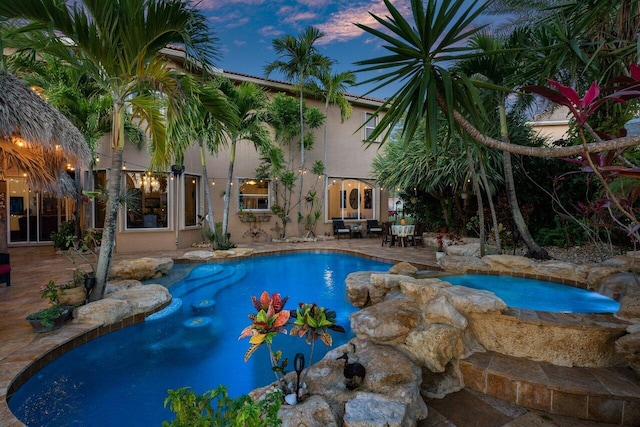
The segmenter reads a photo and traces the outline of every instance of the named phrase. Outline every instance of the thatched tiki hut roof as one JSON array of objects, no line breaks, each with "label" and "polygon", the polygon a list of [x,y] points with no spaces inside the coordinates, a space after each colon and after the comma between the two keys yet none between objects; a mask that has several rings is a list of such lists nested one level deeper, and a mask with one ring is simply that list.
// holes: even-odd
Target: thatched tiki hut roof
[{"label": "thatched tiki hut roof", "polygon": [[26,173],[30,185],[36,189],[68,194],[73,193],[73,183],[65,172],[68,163],[86,163],[90,156],[88,146],[80,132],[57,110],[51,106],[14,76],[7,72],[0,71],[0,168],[17,168]]}]

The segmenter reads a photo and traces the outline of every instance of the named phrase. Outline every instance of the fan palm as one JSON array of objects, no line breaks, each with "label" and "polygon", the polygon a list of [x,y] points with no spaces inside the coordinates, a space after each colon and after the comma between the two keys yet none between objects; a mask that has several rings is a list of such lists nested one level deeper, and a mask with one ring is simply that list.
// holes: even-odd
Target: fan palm
[{"label": "fan palm", "polygon": [[[273,71],[281,71],[288,79],[296,81],[298,85],[300,130],[300,169],[304,171],[305,165],[304,109],[303,103],[305,83],[311,78],[319,73],[320,69],[330,66],[330,60],[319,52],[314,44],[325,35],[314,27],[308,27],[297,37],[288,35],[272,40],[274,51],[282,58],[268,64],[265,68],[267,78]],[[298,205],[298,217],[301,218],[303,174],[300,174]],[[297,234],[302,235],[302,225],[299,221]]]},{"label": "fan palm", "polygon": [[111,141],[111,173],[108,185],[108,196],[102,243],[96,274],[96,285],[90,299],[100,299],[103,295],[113,252],[122,180],[122,157],[125,141],[124,132],[125,114],[129,105],[134,116],[144,124],[153,144],[151,168],[164,169],[169,163],[169,153],[165,136],[165,122],[156,93],[161,92],[168,103],[168,114],[174,113],[175,100],[182,98],[177,76],[157,54],[169,43],[183,44],[188,57],[194,56],[206,66],[213,51],[212,38],[203,15],[183,0],[85,0],[70,5],[64,0],[23,0],[19,2],[0,2],[0,21],[9,22],[28,23],[20,28],[29,34],[30,47],[58,57],[71,65],[81,68],[113,99]]}]

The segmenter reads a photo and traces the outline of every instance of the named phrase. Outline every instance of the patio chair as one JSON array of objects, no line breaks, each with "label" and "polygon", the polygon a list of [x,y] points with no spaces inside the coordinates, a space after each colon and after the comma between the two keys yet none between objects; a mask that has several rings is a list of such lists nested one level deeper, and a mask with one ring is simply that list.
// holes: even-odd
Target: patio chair
[{"label": "patio chair", "polygon": [[351,228],[345,225],[343,220],[338,220],[334,219],[333,222],[333,232],[334,236],[338,239],[340,238],[340,235],[347,235],[351,238]]},{"label": "patio chair", "polygon": [[0,283],[6,283],[6,287],[11,286],[10,273],[11,269],[10,262],[10,257],[9,253],[0,253]]},{"label": "patio chair", "polygon": [[426,228],[426,223],[422,222],[416,222],[415,224],[414,233],[412,237],[411,238],[412,244],[417,247],[417,246],[419,242],[422,247],[424,247],[424,243],[423,234],[425,232]]},{"label": "patio chair", "polygon": [[383,222],[382,225],[382,233],[381,231],[382,239],[382,246],[384,246],[387,242],[391,246],[393,246],[395,242],[395,239],[392,233],[391,224],[390,222]]},{"label": "patio chair", "polygon": [[370,238],[372,233],[378,233],[378,235],[382,235],[382,231],[383,231],[381,226],[378,222],[377,220],[367,220],[367,234]]}]

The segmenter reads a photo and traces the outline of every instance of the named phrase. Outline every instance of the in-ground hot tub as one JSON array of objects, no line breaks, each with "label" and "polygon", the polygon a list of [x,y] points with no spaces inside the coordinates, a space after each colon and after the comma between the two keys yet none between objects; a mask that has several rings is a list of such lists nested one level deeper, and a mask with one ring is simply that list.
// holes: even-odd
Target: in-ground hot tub
[{"label": "in-ground hot tub", "polygon": [[[457,285],[492,291],[506,302],[509,308],[498,313],[468,313],[467,318],[477,339],[486,349],[503,354],[540,361],[544,361],[563,366],[604,367],[624,365],[626,361],[615,352],[615,341],[627,332],[628,323],[613,316],[619,306],[617,302],[598,293],[547,281],[491,275],[475,275],[440,277],[444,281]],[[548,308],[540,304],[536,299],[548,299]],[[517,302],[508,294],[518,290]],[[561,306],[555,304],[562,300],[569,303]]]}]

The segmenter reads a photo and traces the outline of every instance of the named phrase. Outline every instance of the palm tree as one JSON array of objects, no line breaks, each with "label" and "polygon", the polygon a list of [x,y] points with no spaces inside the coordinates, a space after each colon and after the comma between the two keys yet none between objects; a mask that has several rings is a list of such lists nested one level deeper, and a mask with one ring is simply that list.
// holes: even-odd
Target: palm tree
[{"label": "palm tree", "polygon": [[[96,149],[100,138],[111,130],[112,107],[113,103],[109,96],[89,78],[85,72],[81,69],[66,65],[59,59],[50,55],[41,55],[37,58],[32,55],[22,54],[16,54],[9,58],[8,65],[28,86],[34,87],[44,95],[49,103],[61,112],[83,135],[91,153],[91,158],[88,165],[89,172],[86,188],[93,189],[93,169],[97,160]],[[145,135],[139,127],[127,119],[125,123],[125,132],[127,139],[135,145],[141,147],[144,141]],[[80,167],[76,164],[76,208],[80,207]],[[76,235],[82,238],[81,217],[77,211],[76,220]]]},{"label": "palm tree", "polygon": [[[516,72],[514,64],[520,63],[521,51],[518,47],[521,41],[521,32],[516,31],[504,42],[484,32],[476,34],[470,39],[469,46],[482,55],[459,61],[455,68],[477,80],[504,87],[515,84],[513,77]],[[511,154],[507,151],[503,151],[503,156],[506,191],[514,222],[518,232],[529,249],[529,253],[532,257],[543,259],[548,257],[546,251],[537,244],[530,232],[519,206],[514,181]],[[500,90],[490,91],[488,101],[490,105],[497,105],[501,137],[503,142],[510,143],[510,139],[506,111],[507,93]]]},{"label": "palm tree", "polygon": [[[305,148],[304,125],[304,91],[305,83],[312,77],[317,75],[322,68],[330,65],[329,59],[318,51],[314,44],[325,35],[314,27],[307,27],[297,38],[289,35],[274,39],[272,43],[275,51],[281,58],[268,64],[264,69],[267,77],[276,70],[282,72],[286,78],[297,81],[299,98],[300,138],[300,169],[305,170]],[[303,179],[303,174],[300,174],[298,202],[298,217],[301,217]],[[302,235],[302,224],[298,222],[298,234]]]},{"label": "palm tree", "polygon": [[[324,67],[316,77],[319,84],[313,82],[311,88],[312,92],[318,94],[321,98],[325,100],[323,136],[323,161],[324,169],[323,180],[325,190],[327,186],[327,141],[328,113],[330,105],[335,105],[339,108],[342,122],[346,120],[351,116],[352,108],[345,95],[348,87],[356,84],[356,78],[354,72],[348,71],[332,74],[330,67]],[[323,190],[321,205],[324,205],[325,191]]]},{"label": "palm tree", "polygon": [[83,69],[113,100],[111,142],[111,173],[108,185],[108,197],[101,249],[96,271],[96,285],[91,296],[91,300],[102,299],[113,254],[122,180],[122,157],[125,141],[124,126],[127,107],[131,107],[132,115],[144,123],[153,143],[151,168],[165,170],[169,162],[165,133],[165,122],[156,94],[160,91],[168,104],[168,114],[174,114],[175,100],[182,98],[176,71],[171,71],[157,53],[169,43],[183,44],[188,56],[196,56],[202,65],[208,65],[210,54],[214,54],[211,35],[204,16],[187,2],[180,0],[87,0],[69,5],[63,0],[25,0],[18,2],[0,2],[0,20],[4,22],[28,22],[22,29],[30,35],[30,47],[58,57],[72,65]]},{"label": "palm tree", "polygon": [[471,123],[480,123],[480,98],[474,85],[478,84],[462,73],[453,73],[447,68],[452,61],[469,58],[477,55],[469,46],[465,46],[465,41],[484,28],[473,23],[485,11],[489,2],[458,0],[411,0],[413,23],[407,20],[393,5],[389,0],[383,0],[391,16],[385,19],[371,14],[374,19],[385,28],[381,30],[361,24],[354,24],[366,32],[384,41],[390,54],[357,62],[361,68],[356,72],[368,72],[375,71],[379,74],[359,84],[374,84],[372,91],[401,80],[404,85],[378,108],[377,113],[385,113],[369,138],[375,139],[382,135],[386,141],[396,125],[402,125],[404,140],[410,141],[423,118],[427,119],[426,143],[435,142],[438,124],[436,111],[442,110],[448,118],[448,126],[453,128],[455,123],[467,132],[471,138],[485,146],[507,152],[540,157],[556,158],[591,152],[599,152],[624,148],[640,144],[640,136],[625,137],[579,146],[551,147],[536,147],[511,144],[485,135]]},{"label": "palm tree", "polygon": [[236,125],[237,117],[236,107],[222,92],[216,79],[202,82],[195,80],[190,75],[182,79],[183,86],[190,88],[188,97],[180,115],[168,125],[168,133],[177,166],[182,166],[184,152],[194,143],[198,145],[202,170],[202,179],[205,183],[204,190],[207,227],[215,233],[215,218],[213,208],[206,161],[206,154],[216,154],[225,141],[224,133],[230,127]]},{"label": "palm tree", "polygon": [[235,105],[237,119],[234,126],[227,127],[227,135],[230,145],[230,157],[225,195],[222,228],[223,237],[227,235],[228,222],[231,194],[231,185],[233,177],[237,143],[241,141],[248,141],[253,143],[256,150],[262,153],[270,152],[271,142],[270,134],[266,126],[267,116],[267,96],[259,87],[252,83],[246,82],[236,87],[226,79],[220,86],[222,91],[229,97],[231,103]]}]

